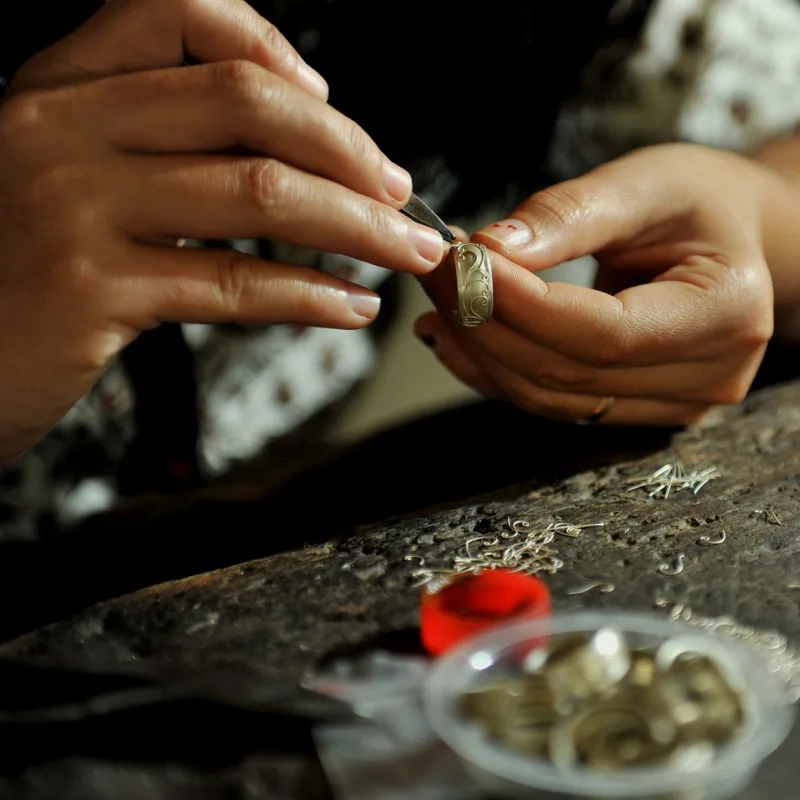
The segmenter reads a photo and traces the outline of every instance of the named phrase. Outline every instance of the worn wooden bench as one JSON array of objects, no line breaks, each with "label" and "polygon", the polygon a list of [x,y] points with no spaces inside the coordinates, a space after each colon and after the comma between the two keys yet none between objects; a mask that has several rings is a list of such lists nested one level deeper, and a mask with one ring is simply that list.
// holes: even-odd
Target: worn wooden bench
[{"label": "worn wooden bench", "polygon": [[[67,543],[55,543],[46,551],[15,550],[4,565],[6,592],[22,599],[17,627],[51,620],[50,625],[12,640],[0,649],[4,657],[32,657],[59,664],[116,665],[144,661],[192,670],[247,663],[268,679],[289,682],[330,655],[377,646],[404,647],[414,639],[418,596],[410,574],[418,567],[404,557],[414,552],[433,565],[448,566],[471,536],[502,532],[510,517],[543,526],[553,521],[606,524],[556,542],[564,567],[548,579],[556,607],[568,609],[590,606],[652,610],[657,596],[687,603],[705,615],[731,614],[743,622],[779,630],[800,640],[800,573],[800,382],[756,392],[739,408],[717,411],[702,429],[680,432],[583,428],[524,417],[508,407],[486,403],[442,413],[378,437],[291,480],[270,496],[224,494],[182,499],[157,509],[143,505],[86,525]],[[230,798],[311,798],[328,796],[308,744],[274,749],[249,746],[245,731],[208,730],[209,743],[226,741],[228,761],[218,765],[118,763],[94,759],[68,759],[32,767],[21,777],[0,779],[0,797]],[[628,490],[626,480],[678,459],[688,466],[717,466],[721,474],[698,494],[679,492],[664,500]],[[791,797],[797,779],[793,753],[800,741],[797,730],[743,798]],[[614,592],[568,595],[569,590],[595,580],[614,584]],[[684,571],[672,577],[658,573],[659,563],[685,555]],[[702,535],[718,538],[723,529],[728,537],[718,547],[698,544]]]}]

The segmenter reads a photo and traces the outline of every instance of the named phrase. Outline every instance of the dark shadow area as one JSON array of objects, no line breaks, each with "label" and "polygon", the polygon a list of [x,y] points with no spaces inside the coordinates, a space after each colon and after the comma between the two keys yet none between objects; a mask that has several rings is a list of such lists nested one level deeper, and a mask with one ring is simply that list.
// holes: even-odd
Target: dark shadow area
[{"label": "dark shadow area", "polygon": [[0,757],[0,769],[5,776],[48,761],[72,757],[90,757],[114,762],[117,766],[128,763],[180,763],[208,771],[234,766],[250,755],[266,752],[275,755],[288,753],[313,757],[315,751],[308,720],[225,707],[202,701],[177,700],[101,716],[67,722],[36,725],[0,725],[4,743]]},{"label": "dark shadow area", "polygon": [[375,637],[370,637],[360,641],[343,645],[328,651],[318,662],[317,669],[324,670],[337,661],[341,660],[354,661],[377,651],[383,651],[398,655],[413,656],[426,656],[420,637],[420,631],[418,627],[410,627],[383,632]]},{"label": "dark shadow area", "polygon": [[352,718],[350,708],[330,698],[295,687],[279,685],[256,673],[235,669],[195,674],[156,674],[144,666],[115,673],[97,673],[0,661],[0,772],[5,778],[31,766],[66,757],[88,757],[116,763],[178,763],[208,771],[239,765],[248,756],[264,752],[312,757],[315,751],[310,728],[317,721]]}]

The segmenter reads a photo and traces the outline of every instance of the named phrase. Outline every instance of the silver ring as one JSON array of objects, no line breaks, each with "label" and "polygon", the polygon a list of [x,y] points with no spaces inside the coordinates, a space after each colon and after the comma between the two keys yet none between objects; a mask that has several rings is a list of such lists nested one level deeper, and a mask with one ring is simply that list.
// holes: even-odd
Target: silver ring
[{"label": "silver ring", "polygon": [[488,249],[479,243],[455,243],[452,247],[456,271],[458,304],[457,315],[458,324],[465,327],[475,327],[491,320],[493,312],[493,287],[492,264]]}]

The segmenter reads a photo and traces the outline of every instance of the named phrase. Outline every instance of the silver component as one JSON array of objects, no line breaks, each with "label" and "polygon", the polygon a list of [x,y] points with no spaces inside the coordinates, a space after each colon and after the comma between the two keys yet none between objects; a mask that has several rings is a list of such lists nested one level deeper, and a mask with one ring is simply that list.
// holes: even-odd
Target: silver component
[{"label": "silver component", "polygon": [[709,467],[702,469],[694,469],[688,472],[680,461],[664,465],[647,476],[641,476],[629,479],[628,483],[634,484],[627,491],[633,491],[644,488],[648,490],[648,496],[653,498],[660,497],[667,499],[671,493],[677,492],[685,489],[692,491],[696,496],[708,482],[718,477],[718,467]]},{"label": "silver component", "polygon": [[605,523],[603,522],[580,525],[576,525],[560,522],[558,523],[552,523],[547,530],[551,530],[562,535],[574,538],[578,537],[583,530],[585,529],[597,527],[604,527]]},{"label": "silver component", "polygon": [[457,315],[458,324],[465,327],[475,327],[490,321],[493,315],[494,295],[491,257],[488,249],[483,245],[470,242],[453,244],[452,249],[456,272],[458,304]]},{"label": "silver component", "polygon": [[601,593],[606,594],[614,591],[615,587],[614,584],[608,583],[591,583],[579,588],[573,589],[566,592],[569,595],[579,595],[596,589]]},{"label": "silver component", "polygon": [[683,554],[679,554],[675,559],[674,563],[664,562],[661,563],[658,568],[658,572],[664,575],[671,576],[679,574],[684,570],[684,564],[686,556]]},{"label": "silver component", "polygon": [[605,773],[652,765],[699,767],[714,759],[716,745],[724,745],[741,734],[748,717],[747,686],[742,674],[726,662],[725,651],[708,638],[684,633],[657,645],[631,646],[624,634],[612,628],[552,635],[538,644],[523,659],[522,673],[501,673],[461,697],[462,715],[481,727],[493,741],[534,759],[547,761],[564,774],[586,769]]}]

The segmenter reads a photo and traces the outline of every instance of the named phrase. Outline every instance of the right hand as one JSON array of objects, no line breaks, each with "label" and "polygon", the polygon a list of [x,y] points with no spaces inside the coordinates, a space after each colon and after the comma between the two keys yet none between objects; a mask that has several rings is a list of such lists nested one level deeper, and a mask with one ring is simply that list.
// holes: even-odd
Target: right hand
[{"label": "right hand", "polygon": [[[436,267],[444,253],[439,235],[399,214],[412,189],[408,173],[391,163],[361,129],[327,104],[327,85],[268,22],[241,0],[112,0],[73,34],[32,59],[18,72],[0,109],[0,459],[10,459],[35,443],[88,391],[114,356],[141,332],[164,322],[224,323],[292,323],[342,328],[361,328],[376,317],[380,302],[373,292],[317,271],[268,262],[236,252],[174,247],[178,239],[263,238],[346,255],[389,268],[422,274]],[[180,66],[188,56],[201,64]]]}]

